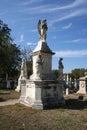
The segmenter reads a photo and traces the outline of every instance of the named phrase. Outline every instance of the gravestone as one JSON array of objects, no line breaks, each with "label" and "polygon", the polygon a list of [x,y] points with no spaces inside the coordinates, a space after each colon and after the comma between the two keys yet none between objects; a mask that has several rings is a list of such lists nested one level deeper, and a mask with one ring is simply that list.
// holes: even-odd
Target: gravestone
[{"label": "gravestone", "polygon": [[[36,47],[32,53],[31,54],[33,62],[33,74],[29,77],[31,78],[24,80],[25,79],[21,79],[21,86],[21,90],[20,103],[24,104],[35,109],[40,109],[51,108],[59,106],[61,103],[61,105],[65,104],[65,101],[63,95],[63,91],[64,83],[62,78],[61,76],[61,80],[59,77],[56,81],[55,77],[52,72],[52,55],[56,54],[49,48],[47,44],[46,39],[47,34],[46,33],[48,29],[46,21],[46,19],[41,22],[39,19],[38,26],[39,38],[40,38]],[[22,82],[22,81],[26,81],[24,82]],[[63,70],[62,71],[63,73]]]},{"label": "gravestone", "polygon": [[79,80],[79,90],[77,92],[78,94],[82,94],[86,95],[87,93],[87,74],[86,72],[84,77],[80,77]]}]

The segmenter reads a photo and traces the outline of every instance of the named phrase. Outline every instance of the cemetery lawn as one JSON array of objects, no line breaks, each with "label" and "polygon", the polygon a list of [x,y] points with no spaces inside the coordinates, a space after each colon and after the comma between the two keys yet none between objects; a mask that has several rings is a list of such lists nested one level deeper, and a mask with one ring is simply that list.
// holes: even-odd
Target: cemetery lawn
[{"label": "cemetery lawn", "polygon": [[9,90],[5,89],[7,90],[4,89],[0,89],[0,102],[5,101],[11,99],[18,99],[20,96],[20,92],[16,92],[15,90]]},{"label": "cemetery lawn", "polygon": [[72,98],[68,97],[67,99],[66,97],[66,104],[65,106],[53,109],[43,110],[34,110],[28,107],[21,104],[18,104],[6,106],[0,107],[0,130],[87,130],[87,101],[83,101],[75,98],[74,97]]}]

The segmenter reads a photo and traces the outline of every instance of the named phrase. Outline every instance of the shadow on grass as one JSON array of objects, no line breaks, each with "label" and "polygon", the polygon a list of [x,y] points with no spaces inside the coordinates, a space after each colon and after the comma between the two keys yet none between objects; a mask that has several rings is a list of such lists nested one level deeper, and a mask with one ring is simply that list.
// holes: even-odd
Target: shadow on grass
[{"label": "shadow on grass", "polygon": [[0,102],[2,102],[7,101],[1,97],[0,98]]},{"label": "shadow on grass", "polygon": [[4,98],[10,94],[10,91],[0,91],[0,102],[3,102],[7,100]]},{"label": "shadow on grass", "polygon": [[66,99],[65,100],[65,105],[59,104],[59,106],[53,106],[49,105],[51,106],[45,109],[50,109],[48,110],[53,109],[65,109],[78,110],[82,110],[87,109],[87,97],[85,100],[84,96],[80,96],[76,97],[74,95],[72,99],[72,97],[70,97]]},{"label": "shadow on grass", "polygon": [[20,95],[20,92],[16,92],[15,90],[0,90],[0,102],[2,102],[12,99],[19,99]]},{"label": "shadow on grass", "polygon": [[62,108],[66,109],[79,110],[87,109],[87,101],[85,101],[77,99],[67,99],[65,100],[66,104],[65,105],[60,108]]},{"label": "shadow on grass", "polygon": [[6,90],[0,90],[0,96],[7,95],[9,95],[11,92],[12,91]]}]

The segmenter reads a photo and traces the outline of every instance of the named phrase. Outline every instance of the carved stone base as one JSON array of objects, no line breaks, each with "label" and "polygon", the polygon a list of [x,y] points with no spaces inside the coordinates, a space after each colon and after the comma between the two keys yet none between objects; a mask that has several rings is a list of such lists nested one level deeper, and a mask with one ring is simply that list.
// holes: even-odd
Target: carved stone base
[{"label": "carved stone base", "polygon": [[58,82],[59,81],[51,80],[43,80],[45,81],[40,80],[36,81],[38,80],[35,81],[27,80],[25,87],[24,85],[21,86],[21,90],[20,103],[22,103],[33,108],[34,109],[43,109],[57,107],[57,106],[65,104],[65,101],[63,95],[63,84]]}]

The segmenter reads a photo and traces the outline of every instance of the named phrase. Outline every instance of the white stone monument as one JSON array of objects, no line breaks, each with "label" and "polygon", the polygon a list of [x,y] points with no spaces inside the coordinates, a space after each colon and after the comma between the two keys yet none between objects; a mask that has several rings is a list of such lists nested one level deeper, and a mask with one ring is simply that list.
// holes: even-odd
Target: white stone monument
[{"label": "white stone monument", "polygon": [[[67,74],[66,84],[69,86],[69,74]],[[69,95],[69,88],[70,87],[66,88],[66,95]]]},{"label": "white stone monument", "polygon": [[24,104],[31,107],[35,109],[42,109],[56,107],[60,105],[60,104],[64,104],[65,102],[63,95],[63,82],[58,79],[59,80],[55,80],[54,75],[52,73],[52,55],[54,55],[54,54],[50,49],[47,44],[46,39],[46,33],[48,28],[47,26],[46,19],[41,22],[39,19],[38,26],[38,30],[40,38],[38,42],[38,44],[34,50],[31,54],[33,61],[33,73],[30,77],[30,78],[26,80],[22,79],[21,82],[21,90],[20,103]]},{"label": "white stone monument", "polygon": [[26,80],[27,78],[27,70],[26,59],[24,58],[23,57],[21,67],[21,71],[20,75],[18,79],[18,85],[16,89],[14,90],[17,91],[19,92],[21,89],[21,80]]},{"label": "white stone monument", "polygon": [[80,77],[79,82],[79,91],[78,89],[77,93],[80,94],[86,95],[87,93],[87,74],[86,72],[84,77]]}]

